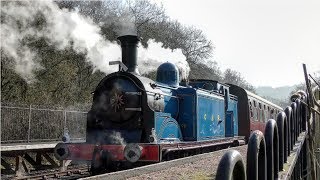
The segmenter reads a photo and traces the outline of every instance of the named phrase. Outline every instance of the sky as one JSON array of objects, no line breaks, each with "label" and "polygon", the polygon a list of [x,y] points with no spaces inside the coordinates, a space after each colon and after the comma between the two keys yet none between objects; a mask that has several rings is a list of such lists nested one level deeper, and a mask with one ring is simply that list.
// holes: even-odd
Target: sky
[{"label": "sky", "polygon": [[170,18],[177,20],[183,24],[189,26],[194,26],[202,30],[208,39],[212,41],[215,48],[212,60],[216,60],[222,70],[229,68],[239,71],[247,81],[255,86],[269,86],[276,87],[288,85],[292,85],[304,82],[304,76],[302,67],[302,63],[307,64],[307,69],[310,74],[320,70],[320,1],[286,0],[277,1],[273,0],[264,1],[258,0],[167,0],[155,0],[157,3],[162,4]]}]

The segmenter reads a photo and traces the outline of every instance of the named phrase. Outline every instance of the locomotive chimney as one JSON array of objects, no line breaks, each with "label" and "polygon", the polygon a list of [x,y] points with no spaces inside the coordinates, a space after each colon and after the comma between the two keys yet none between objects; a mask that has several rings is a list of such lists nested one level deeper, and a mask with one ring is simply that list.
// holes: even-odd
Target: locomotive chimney
[{"label": "locomotive chimney", "polygon": [[119,40],[121,44],[122,54],[122,60],[123,64],[127,66],[128,70],[126,71],[134,73],[139,74],[139,72],[137,68],[137,50],[138,42],[141,40],[135,35],[126,35],[124,36],[119,36],[118,39]]}]

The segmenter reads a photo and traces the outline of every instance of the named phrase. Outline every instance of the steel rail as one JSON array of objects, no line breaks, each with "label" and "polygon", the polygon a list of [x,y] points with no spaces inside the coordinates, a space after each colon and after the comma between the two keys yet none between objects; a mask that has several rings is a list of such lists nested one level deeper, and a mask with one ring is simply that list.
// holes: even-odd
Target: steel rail
[{"label": "steel rail", "polygon": [[[44,171],[36,171],[31,174],[19,177],[8,177],[8,179],[24,180],[29,179],[53,179],[51,178],[57,179],[64,178],[64,179],[68,177],[68,179],[76,179],[90,176],[90,174],[88,170],[88,167],[79,167],[75,168],[69,169],[65,171],[60,171],[60,169],[48,170]],[[5,177],[4,179],[6,179]],[[49,171],[51,172],[48,172]]]}]

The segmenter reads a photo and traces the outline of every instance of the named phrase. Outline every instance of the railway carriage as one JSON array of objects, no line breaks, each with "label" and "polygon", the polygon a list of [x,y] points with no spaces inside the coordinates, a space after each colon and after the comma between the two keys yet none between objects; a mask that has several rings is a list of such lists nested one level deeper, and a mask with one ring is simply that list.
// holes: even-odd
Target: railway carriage
[{"label": "railway carriage", "polygon": [[230,88],[230,92],[238,97],[238,101],[239,127],[239,134],[245,136],[247,141],[250,136],[251,132],[255,130],[259,130],[264,133],[266,122],[270,119],[276,119],[276,115],[284,109],[256,95],[240,87],[235,85],[229,84]]}]

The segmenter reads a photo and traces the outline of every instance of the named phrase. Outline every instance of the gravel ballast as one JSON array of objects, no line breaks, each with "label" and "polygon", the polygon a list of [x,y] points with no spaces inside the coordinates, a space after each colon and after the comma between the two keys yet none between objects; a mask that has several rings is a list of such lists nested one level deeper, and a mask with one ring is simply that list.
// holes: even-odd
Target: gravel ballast
[{"label": "gravel ballast", "polygon": [[155,180],[186,179],[215,179],[216,171],[218,165],[222,157],[227,151],[232,149],[238,151],[242,156],[244,163],[246,163],[247,145],[244,146],[234,147],[213,152],[202,154],[197,155],[184,158],[167,161],[149,165],[127,170],[110,173],[93,176],[85,178],[84,179],[96,180],[105,179],[120,179],[139,180],[143,179],[150,180],[157,179]]},{"label": "gravel ballast", "polygon": [[129,180],[152,179],[162,180],[173,179],[215,179],[215,176],[217,168],[221,158],[228,150],[233,149],[239,151],[242,156],[244,163],[246,163],[247,147],[248,146],[241,146],[239,147],[231,148],[209,153],[208,152],[209,156],[194,162],[190,162],[182,165],[179,165],[158,171],[146,174],[144,174],[130,178],[128,178]]}]

